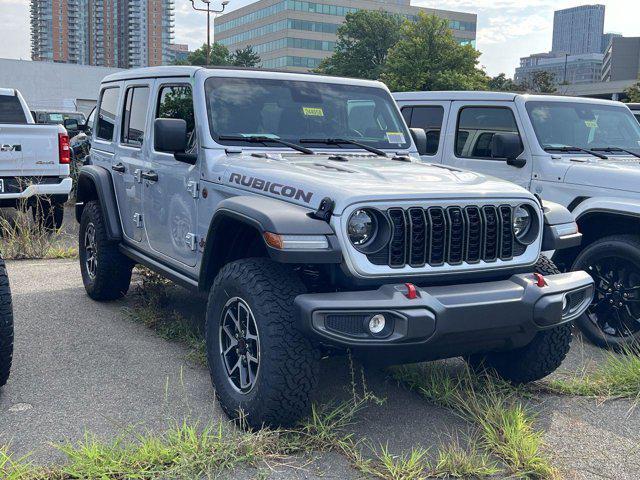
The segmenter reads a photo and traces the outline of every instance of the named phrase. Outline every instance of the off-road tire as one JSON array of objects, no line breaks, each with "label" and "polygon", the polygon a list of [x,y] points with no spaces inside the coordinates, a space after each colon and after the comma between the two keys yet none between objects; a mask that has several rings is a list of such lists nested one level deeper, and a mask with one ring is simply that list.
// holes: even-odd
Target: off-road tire
[{"label": "off-road tire", "polygon": [[[485,354],[471,355],[467,360],[471,367],[477,370],[485,370],[496,373],[504,379],[517,384],[522,384],[538,380],[547,376],[557,369],[565,358],[569,350],[572,338],[571,323],[566,323],[537,333],[531,342],[523,347],[514,350],[503,352],[494,352]],[[535,266],[535,272],[544,275],[551,275],[560,273],[554,263],[546,257],[541,255]]]},{"label": "off-road tire", "polygon": [[[133,266],[133,262],[119,251],[117,242],[109,241],[106,232],[106,227],[100,205],[97,201],[90,201],[85,206],[82,213],[79,232],[79,255],[82,278],[87,294],[93,299],[99,301],[108,301],[120,298],[126,294],[130,285]],[[89,225],[93,225],[95,230],[96,252],[97,259],[95,275],[92,279],[87,267],[87,251],[85,247],[85,234]]]},{"label": "off-road tire", "polygon": [[[208,361],[211,378],[220,405],[228,416],[250,428],[291,426],[308,413],[310,405],[310,394],[317,382],[320,355],[318,349],[300,332],[298,315],[294,303],[295,296],[305,292],[305,288],[299,278],[289,267],[264,258],[250,258],[229,263],[219,272],[209,293],[206,317],[206,340]],[[220,327],[225,306],[229,300],[238,297],[246,302],[254,316],[260,342],[260,365],[253,388],[247,393],[240,393],[233,387],[222,359],[220,344]]]},{"label": "off-road tire", "polygon": [[32,206],[32,214],[34,222],[43,228],[50,231],[58,231],[62,226],[64,218],[64,205],[59,203],[52,203],[46,200],[41,200]]},{"label": "off-road tire", "polygon": [[12,300],[8,276],[6,270],[4,260],[0,259],[0,387],[6,384],[8,379],[12,363],[14,334],[13,317]]},{"label": "off-road tire", "polygon": [[[617,255],[625,259],[632,259],[640,265],[640,238],[636,235],[613,235],[598,240],[592,243],[580,252],[573,264],[572,271],[585,270],[589,274],[588,268],[594,257],[602,252],[612,256]],[[626,351],[633,347],[637,347],[640,343],[640,331],[630,335],[622,337],[615,336],[607,334],[584,313],[574,322],[580,330],[591,342],[597,346],[618,351]]]}]

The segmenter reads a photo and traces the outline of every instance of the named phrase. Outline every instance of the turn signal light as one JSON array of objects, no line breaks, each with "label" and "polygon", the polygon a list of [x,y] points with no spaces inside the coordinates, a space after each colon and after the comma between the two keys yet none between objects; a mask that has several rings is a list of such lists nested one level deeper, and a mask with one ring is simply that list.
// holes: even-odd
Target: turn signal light
[{"label": "turn signal light", "polygon": [[70,142],[69,136],[65,133],[58,133],[59,147],[59,164],[69,164],[71,159],[71,155]]}]

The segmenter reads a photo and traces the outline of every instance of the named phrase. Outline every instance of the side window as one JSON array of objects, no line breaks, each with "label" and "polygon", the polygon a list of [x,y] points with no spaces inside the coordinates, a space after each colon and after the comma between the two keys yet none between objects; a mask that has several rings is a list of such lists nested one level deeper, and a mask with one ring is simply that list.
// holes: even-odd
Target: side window
[{"label": "side window", "polygon": [[192,90],[189,85],[172,85],[160,87],[159,102],[155,118],[165,118],[182,119],[186,121],[187,127],[187,133],[189,149],[192,149],[195,145],[195,120],[193,103]]},{"label": "side window", "polygon": [[[456,135],[456,156],[486,159],[495,159],[492,155],[492,143],[494,135],[501,134],[517,136],[520,141],[520,154],[523,149],[522,143],[515,119],[511,109],[502,107],[465,107],[460,110]],[[465,143],[472,143],[465,149]],[[465,141],[469,138],[473,139],[469,142]]]},{"label": "side window", "polygon": [[102,96],[98,110],[97,119],[96,137],[103,140],[109,141],[113,141],[114,137],[117,107],[120,89],[117,87],[115,88],[108,88],[103,91]]},{"label": "side window", "polygon": [[126,93],[123,114],[121,138],[121,143],[137,147],[142,146],[146,124],[146,118],[149,96],[149,87],[134,87],[128,89]]},{"label": "side window", "polygon": [[13,124],[27,124],[27,119],[22,106],[18,97],[14,95],[0,95],[0,123]]},{"label": "side window", "polygon": [[420,128],[425,131],[427,138],[427,155],[435,155],[438,151],[439,141],[445,109],[441,106],[415,106],[413,110],[409,124],[411,128]]}]

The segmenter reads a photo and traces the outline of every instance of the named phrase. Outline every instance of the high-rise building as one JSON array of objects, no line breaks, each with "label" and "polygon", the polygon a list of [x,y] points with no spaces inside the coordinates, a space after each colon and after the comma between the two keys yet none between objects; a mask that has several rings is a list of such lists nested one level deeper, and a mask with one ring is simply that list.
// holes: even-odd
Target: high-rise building
[{"label": "high-rise building", "polygon": [[601,53],[605,54],[613,38],[618,38],[623,36],[622,34],[616,33],[604,33],[602,37],[601,48]]},{"label": "high-rise building", "polygon": [[514,79],[517,83],[530,83],[535,73],[541,71],[545,71],[551,75],[556,85],[565,84],[573,85],[576,84],[587,84],[601,81],[600,80],[604,54],[598,53],[594,53],[575,55],[569,55],[549,52],[551,53],[536,54],[526,57],[520,58],[520,67],[516,68]]},{"label": "high-rise building", "polygon": [[554,12],[552,51],[556,53],[565,53],[571,55],[594,53],[602,53],[602,39],[604,27],[605,5],[586,5],[560,10]]},{"label": "high-rise building", "polygon": [[640,37],[615,37],[611,41],[605,54],[602,70],[602,81],[610,81],[633,80],[640,78]]},{"label": "high-rise building", "polygon": [[362,10],[381,10],[401,15],[410,20],[415,20],[419,12],[436,15],[447,20],[451,30],[460,43],[475,45],[476,37],[477,15],[473,14],[411,6],[409,0],[321,0],[322,3],[296,0],[259,0],[246,6],[220,16],[216,21],[215,32],[215,40],[229,48],[232,52],[250,45],[261,56],[261,66],[268,68],[280,68],[302,71],[316,68],[323,59],[331,55],[336,45],[338,27],[345,21],[346,14]]},{"label": "high-rise building", "polygon": [[174,0],[31,0],[32,59],[36,60],[88,64],[99,66],[127,68],[159,65],[168,63],[172,57],[169,48],[173,38],[174,12]]}]

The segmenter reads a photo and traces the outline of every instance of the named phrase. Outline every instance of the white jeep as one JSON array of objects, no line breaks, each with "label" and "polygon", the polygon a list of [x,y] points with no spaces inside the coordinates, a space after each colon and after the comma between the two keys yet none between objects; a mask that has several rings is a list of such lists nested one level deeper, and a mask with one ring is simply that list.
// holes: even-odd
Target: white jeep
[{"label": "white jeep", "polygon": [[623,347],[640,339],[640,126],[626,105],[618,102],[583,98],[484,92],[408,92],[393,94],[409,126],[420,129],[422,139],[419,148],[423,161],[462,168],[512,181],[544,199],[562,204],[572,212],[584,237],[581,246],[555,253],[553,260],[562,270],[587,270],[597,283],[593,306],[575,322],[593,342],[601,346]]},{"label": "white jeep", "polygon": [[388,364],[464,356],[474,365],[486,364],[511,381],[526,382],[542,378],[558,367],[569,347],[572,320],[586,310],[593,294],[593,281],[584,271],[561,274],[540,250],[575,246],[581,241],[572,217],[563,206],[548,204],[544,209],[534,195],[517,185],[463,170],[421,163],[411,137],[387,88],[377,82],[278,72],[187,67],[164,67],[121,72],[103,80],[92,141],[91,164],[80,169],[76,213],[80,225],[79,242],[81,271],[86,291],[95,300],[113,300],[128,292],[133,264],[140,263],[195,291],[208,292],[206,339],[210,374],[222,407],[232,417],[243,411],[250,426],[291,424],[307,413],[322,353],[347,352]]}]

